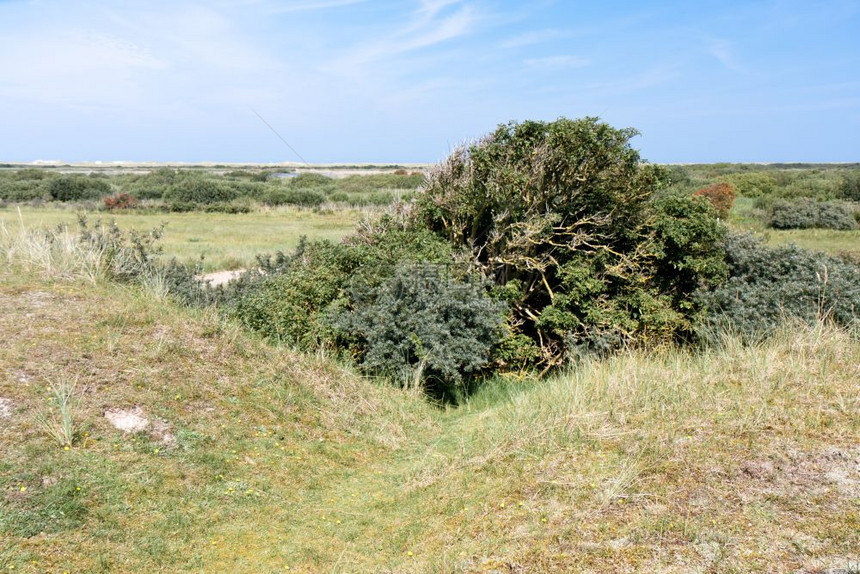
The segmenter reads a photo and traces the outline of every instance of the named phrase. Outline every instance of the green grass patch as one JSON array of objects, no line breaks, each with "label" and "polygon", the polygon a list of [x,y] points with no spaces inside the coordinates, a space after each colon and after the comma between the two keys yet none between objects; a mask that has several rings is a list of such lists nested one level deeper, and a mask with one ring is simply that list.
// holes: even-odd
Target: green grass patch
[{"label": "green grass patch", "polygon": [[[144,213],[96,212],[88,214],[89,219],[101,218],[105,221],[115,220],[122,230],[133,229],[147,231],[167,222],[165,234],[160,243],[166,256],[192,262],[204,254],[204,270],[235,269],[245,267],[254,263],[254,256],[260,253],[293,249],[301,236],[306,235],[310,239],[329,239],[335,241],[352,231],[361,213],[355,210],[342,210],[318,212],[285,207],[242,214],[204,213],[197,212],[181,213]],[[73,227],[77,225],[77,215],[74,211],[57,208],[41,208],[22,206],[21,211],[24,223],[28,227],[68,225]],[[0,210],[0,224],[13,228],[20,226],[17,208]]]}]

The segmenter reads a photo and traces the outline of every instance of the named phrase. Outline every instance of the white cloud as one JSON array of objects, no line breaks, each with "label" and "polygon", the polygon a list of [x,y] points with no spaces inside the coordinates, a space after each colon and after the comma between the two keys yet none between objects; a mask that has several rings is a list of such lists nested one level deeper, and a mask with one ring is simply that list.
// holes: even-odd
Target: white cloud
[{"label": "white cloud", "polygon": [[523,61],[524,65],[531,68],[546,69],[556,69],[584,67],[590,65],[590,60],[579,56],[569,55],[557,55],[553,56],[526,59]]},{"label": "white cloud", "polygon": [[556,39],[572,36],[572,32],[556,29],[544,29],[526,32],[509,38],[501,43],[500,47],[508,49],[530,46],[550,41]]},{"label": "white cloud", "polygon": [[730,70],[737,71],[742,69],[736,58],[733,45],[730,41],[723,39],[718,39],[710,42],[708,49],[708,53],[715,58],[726,68]]}]

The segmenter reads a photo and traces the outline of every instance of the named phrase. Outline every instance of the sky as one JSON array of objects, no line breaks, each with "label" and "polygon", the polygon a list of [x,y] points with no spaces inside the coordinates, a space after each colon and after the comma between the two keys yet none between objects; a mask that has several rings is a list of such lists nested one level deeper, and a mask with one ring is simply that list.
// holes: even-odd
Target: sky
[{"label": "sky", "polygon": [[643,158],[656,163],[719,162],[860,162],[860,4],[857,0],[685,1],[332,0],[136,1],[0,0],[0,162],[61,161],[366,162],[439,162],[455,147],[508,122],[596,116],[616,127],[634,127],[642,134],[631,141]]}]

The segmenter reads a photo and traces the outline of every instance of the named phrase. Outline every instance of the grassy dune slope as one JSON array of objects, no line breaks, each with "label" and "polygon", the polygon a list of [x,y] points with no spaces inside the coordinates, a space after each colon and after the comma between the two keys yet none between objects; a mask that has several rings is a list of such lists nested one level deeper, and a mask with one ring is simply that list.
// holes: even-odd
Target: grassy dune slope
[{"label": "grassy dune slope", "polygon": [[[725,349],[697,354],[670,350],[649,355],[633,352],[584,364],[568,374],[542,383],[496,383],[459,410],[442,411],[414,396],[357,377],[326,360],[273,349],[210,314],[185,311],[135,289],[76,281],[47,281],[10,269],[0,270],[0,568],[26,572],[173,571],[240,572],[448,572],[471,571],[811,572],[860,566],[860,341],[828,328],[787,330],[772,342],[746,349],[727,342]],[[77,381],[76,440],[68,451],[52,441],[37,423],[37,413],[49,411],[49,382]],[[103,416],[107,409],[135,407],[160,426],[129,435],[116,429]]]}]

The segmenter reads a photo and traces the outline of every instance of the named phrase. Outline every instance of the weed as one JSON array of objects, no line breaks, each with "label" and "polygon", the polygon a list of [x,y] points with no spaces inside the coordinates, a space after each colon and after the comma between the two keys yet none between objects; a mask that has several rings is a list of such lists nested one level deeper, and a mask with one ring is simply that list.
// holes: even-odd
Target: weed
[{"label": "weed", "polygon": [[77,379],[70,381],[62,381],[58,383],[50,382],[50,394],[56,410],[39,410],[35,416],[36,421],[41,429],[60,446],[67,449],[71,447],[75,439],[74,416],[81,397],[76,395]]}]

